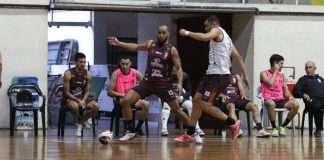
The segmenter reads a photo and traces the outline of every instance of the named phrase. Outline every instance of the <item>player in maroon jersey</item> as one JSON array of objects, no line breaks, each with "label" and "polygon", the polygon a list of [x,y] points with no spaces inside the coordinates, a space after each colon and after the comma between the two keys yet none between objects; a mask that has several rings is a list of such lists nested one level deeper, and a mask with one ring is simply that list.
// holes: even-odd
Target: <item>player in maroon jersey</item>
[{"label": "player in maroon jersey", "polygon": [[[184,122],[184,124],[189,125],[190,123],[190,119],[181,109],[172,90],[172,84],[169,73],[174,65],[177,71],[176,70],[177,77],[180,82],[177,87],[177,91],[180,92],[182,91],[182,85],[183,73],[178,52],[175,47],[168,43],[169,33],[169,28],[165,25],[160,25],[157,29],[157,41],[153,40],[149,40],[141,44],[127,43],[119,41],[116,37],[108,37],[109,44],[127,49],[133,51],[148,51],[147,65],[143,81],[129,91],[127,93],[121,102],[125,124],[126,132],[125,136],[124,136],[118,140],[123,141],[127,141],[135,137],[134,127],[132,123],[132,116],[131,105],[138,101],[139,99],[147,97],[152,94],[156,95],[164,101],[168,103],[172,110],[180,120]],[[194,137],[192,140],[194,141]]]}]

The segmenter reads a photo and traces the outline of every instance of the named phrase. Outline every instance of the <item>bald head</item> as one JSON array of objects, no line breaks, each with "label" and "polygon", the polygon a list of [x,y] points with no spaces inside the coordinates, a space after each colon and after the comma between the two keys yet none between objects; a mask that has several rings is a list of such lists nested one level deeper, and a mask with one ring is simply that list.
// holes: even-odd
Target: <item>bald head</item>
[{"label": "bald head", "polygon": [[158,28],[158,30],[163,30],[168,32],[169,30],[167,25],[159,25]]},{"label": "bald head", "polygon": [[315,62],[311,61],[307,61],[305,64],[305,70],[307,75],[310,76],[314,76],[315,74],[316,69]]}]

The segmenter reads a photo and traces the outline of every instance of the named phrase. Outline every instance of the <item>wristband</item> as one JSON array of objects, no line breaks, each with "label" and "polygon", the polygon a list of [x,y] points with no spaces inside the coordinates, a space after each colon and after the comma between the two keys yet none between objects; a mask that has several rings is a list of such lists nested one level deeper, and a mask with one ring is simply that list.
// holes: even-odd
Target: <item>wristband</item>
[{"label": "wristband", "polygon": [[189,31],[185,31],[185,36],[188,36],[190,32]]}]

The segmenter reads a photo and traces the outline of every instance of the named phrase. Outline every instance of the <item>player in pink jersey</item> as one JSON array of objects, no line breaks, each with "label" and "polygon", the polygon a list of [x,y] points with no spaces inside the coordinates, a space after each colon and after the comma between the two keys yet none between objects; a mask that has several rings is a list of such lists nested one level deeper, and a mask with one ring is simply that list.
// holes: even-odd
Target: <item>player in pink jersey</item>
[{"label": "player in pink jersey", "polygon": [[[284,59],[281,55],[275,54],[270,57],[270,62],[271,68],[268,70],[260,72],[260,77],[262,97],[264,98],[264,103],[268,110],[268,114],[271,122],[272,128],[273,126],[272,136],[276,137],[279,136],[279,133],[283,136],[285,136],[287,131],[286,127],[293,118],[298,111],[299,107],[298,102],[294,98],[289,91],[286,83],[286,79],[284,75],[281,71],[282,66],[283,68]],[[279,124],[279,132],[275,122],[275,112],[274,108],[288,108],[289,112],[286,119],[283,124]]]},{"label": "player in pink jersey", "polygon": [[[138,71],[136,69],[130,68],[132,64],[130,58],[123,57],[120,61],[120,68],[116,69],[112,74],[107,93],[108,95],[114,97],[119,104],[121,100],[122,100],[127,92],[136,85],[137,85],[137,81],[142,81],[143,79],[143,75]],[[137,136],[144,136],[144,134],[141,128],[141,127],[147,116],[149,109],[149,102],[143,99],[141,99],[132,105],[137,108],[141,108],[141,111],[139,115],[139,120],[135,130]]]}]

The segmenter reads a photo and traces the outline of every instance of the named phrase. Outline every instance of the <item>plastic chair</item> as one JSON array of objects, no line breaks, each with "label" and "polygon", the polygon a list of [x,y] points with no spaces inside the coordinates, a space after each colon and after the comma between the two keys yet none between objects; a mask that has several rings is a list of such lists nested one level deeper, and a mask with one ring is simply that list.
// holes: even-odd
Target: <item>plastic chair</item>
[{"label": "plastic chair", "polygon": [[[39,88],[36,84],[12,84],[9,88],[7,92],[8,97],[9,95],[10,111],[10,136],[13,136],[13,132],[15,127],[16,113],[16,111],[32,111],[33,113],[34,127],[35,136],[38,136],[38,111],[40,111],[41,112],[42,120],[43,136],[47,136],[46,135],[45,129],[46,131],[45,122],[45,108],[46,96],[42,94],[41,90]],[[40,96],[41,98],[42,96],[42,103],[39,105],[37,105]]]}]

